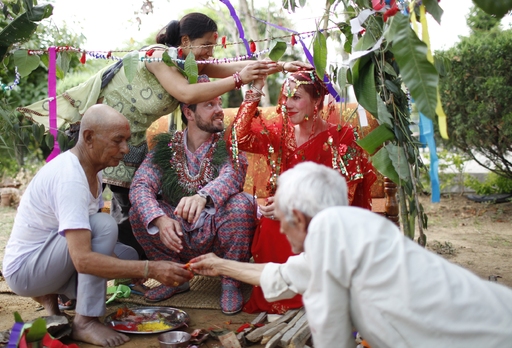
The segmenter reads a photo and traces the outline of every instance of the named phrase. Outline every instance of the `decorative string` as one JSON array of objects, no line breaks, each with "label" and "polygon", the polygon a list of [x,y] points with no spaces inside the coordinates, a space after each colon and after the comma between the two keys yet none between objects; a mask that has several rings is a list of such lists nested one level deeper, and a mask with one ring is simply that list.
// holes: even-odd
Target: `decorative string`
[{"label": "decorative string", "polygon": [[[87,50],[70,46],[56,46],[56,52],[60,52],[64,51],[67,52],[84,53],[92,57],[100,59],[105,59],[120,60],[123,58],[113,55],[119,53],[127,53],[134,50],[112,50],[108,51],[100,50],[102,51]],[[291,39],[296,36],[300,39],[306,39],[315,35],[316,31],[309,31],[300,33],[293,31],[293,34],[272,37],[267,39],[251,40],[256,43],[290,38],[289,44],[291,45]],[[188,46],[187,47],[192,49],[197,48],[210,48],[223,47],[223,46],[244,44],[244,42],[237,41],[239,42],[227,42],[223,44],[196,45]],[[48,49],[19,49],[22,50],[26,50],[29,55],[42,55],[48,52]],[[269,51],[268,49],[251,54],[253,56],[260,55]],[[339,29],[337,27],[333,27],[319,30],[321,32]],[[142,49],[138,52],[145,52],[150,51],[150,49]],[[213,63],[209,60],[202,62],[206,63]],[[232,58],[226,58],[234,60],[239,57],[234,57]],[[224,60],[224,58],[218,60]]]},{"label": "decorative string", "polygon": [[242,24],[234,8],[230,2],[229,0],[219,0],[223,3],[224,3],[229,10],[232,17],[235,22],[236,25],[239,33],[239,36],[242,40],[245,46],[247,54],[250,55],[252,54],[248,41],[246,40],[244,36],[245,36]]},{"label": "decorative string", "polygon": [[7,85],[2,83],[0,83],[0,86],[3,91],[8,91],[13,89],[19,84],[20,80],[20,74],[19,74],[17,66],[15,66],[15,78],[12,84],[11,85]]}]

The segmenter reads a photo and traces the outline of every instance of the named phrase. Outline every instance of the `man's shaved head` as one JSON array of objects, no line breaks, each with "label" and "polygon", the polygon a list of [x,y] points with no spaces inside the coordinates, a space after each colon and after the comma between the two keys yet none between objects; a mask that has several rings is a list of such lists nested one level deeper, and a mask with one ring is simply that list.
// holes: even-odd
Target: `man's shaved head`
[{"label": "man's shaved head", "polygon": [[83,137],[83,132],[87,130],[93,131],[96,133],[101,133],[104,131],[109,131],[115,129],[129,127],[128,120],[123,115],[113,108],[104,104],[95,104],[86,111],[81,121],[79,139]]},{"label": "man's shaved head", "polygon": [[88,164],[97,172],[107,167],[115,167],[129,151],[129,147],[128,143],[131,135],[129,122],[123,115],[110,106],[102,104],[96,104],[91,107],[85,112],[80,125],[80,130],[78,142],[73,150],[79,157],[83,161],[87,160]]}]

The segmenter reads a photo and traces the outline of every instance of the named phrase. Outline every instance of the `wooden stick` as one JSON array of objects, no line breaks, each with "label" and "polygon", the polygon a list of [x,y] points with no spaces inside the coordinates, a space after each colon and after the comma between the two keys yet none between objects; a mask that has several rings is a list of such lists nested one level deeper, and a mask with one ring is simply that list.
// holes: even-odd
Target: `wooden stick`
[{"label": "wooden stick", "polygon": [[261,344],[265,344],[276,334],[280,332],[283,328],[287,326],[287,324],[285,323],[281,323],[276,326],[272,328],[271,328],[264,333],[262,337]]},{"label": "wooden stick", "polygon": [[304,325],[292,338],[289,345],[288,344],[288,348],[304,348],[306,342],[309,338],[311,336],[311,332],[309,326],[310,325]]},{"label": "wooden stick", "polygon": [[280,324],[280,323],[287,322],[293,318],[299,311],[300,310],[296,309],[294,310],[290,310],[286,312],[283,316],[275,321],[264,326],[256,329],[252,331],[248,334],[245,336],[248,340],[252,342],[256,342],[260,340],[265,332],[271,328],[272,328]]},{"label": "wooden stick", "polygon": [[292,338],[304,325],[308,325],[307,318],[306,314],[300,317],[300,318],[283,336],[280,341],[280,346],[286,348],[290,342]]}]

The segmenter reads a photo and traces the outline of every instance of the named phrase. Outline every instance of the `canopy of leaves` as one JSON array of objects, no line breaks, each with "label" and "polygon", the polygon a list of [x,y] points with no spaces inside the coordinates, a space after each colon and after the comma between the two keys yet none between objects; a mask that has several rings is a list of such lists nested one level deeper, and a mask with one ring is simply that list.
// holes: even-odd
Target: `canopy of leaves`
[{"label": "canopy of leaves", "polygon": [[[454,146],[467,153],[485,167],[501,175],[512,178],[512,165],[510,156],[512,148],[512,84],[512,30],[502,31],[494,30],[465,38],[453,48],[438,55],[451,61],[451,70],[440,80],[441,96],[448,116],[449,138],[448,145]],[[481,160],[482,155],[486,160]]]}]

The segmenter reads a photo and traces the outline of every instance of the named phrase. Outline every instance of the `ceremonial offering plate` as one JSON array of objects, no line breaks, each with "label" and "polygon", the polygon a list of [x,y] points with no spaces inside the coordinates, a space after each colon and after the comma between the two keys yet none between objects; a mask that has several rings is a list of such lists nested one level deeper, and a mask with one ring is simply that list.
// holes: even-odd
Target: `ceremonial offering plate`
[{"label": "ceremonial offering plate", "polygon": [[183,310],[167,307],[139,307],[131,308],[123,307],[105,317],[104,324],[109,327],[119,332],[135,334],[151,334],[164,332],[176,329],[187,325],[190,319],[187,313]]}]

